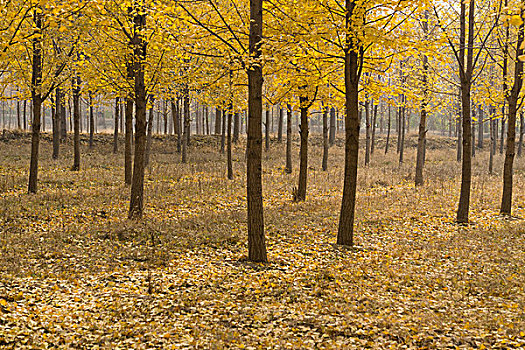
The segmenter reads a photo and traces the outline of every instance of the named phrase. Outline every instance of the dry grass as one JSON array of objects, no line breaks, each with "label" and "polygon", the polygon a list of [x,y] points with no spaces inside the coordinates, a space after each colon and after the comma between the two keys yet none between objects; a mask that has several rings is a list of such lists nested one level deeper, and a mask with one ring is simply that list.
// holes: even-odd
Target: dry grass
[{"label": "dry grass", "polygon": [[[380,139],[370,167],[360,167],[356,231],[357,251],[334,247],[340,202],[343,156],[340,139],[330,151],[330,170],[322,173],[320,138],[313,136],[306,203],[293,203],[291,193],[298,174],[284,175],[284,144],[273,143],[271,151],[263,155],[265,218],[270,264],[265,266],[243,263],[246,252],[244,152],[241,144],[234,148],[235,181],[226,180],[225,158],[217,153],[217,138],[195,138],[188,164],[181,164],[173,139],[156,138],[151,166],[146,175],[146,218],[140,223],[126,221],[129,189],[123,186],[123,157],[112,155],[109,135],[98,137],[94,151],[83,148],[81,172],[71,173],[71,144],[65,144],[59,161],[50,160],[51,148],[48,138],[42,143],[39,194],[26,195],[29,146],[27,135],[0,143],[0,347],[67,348],[128,348],[243,348],[403,348],[464,348],[525,346],[525,267],[525,240],[523,220],[525,213],[525,161],[517,159],[515,173],[514,219],[498,216],[502,174],[487,175],[488,152],[479,152],[474,161],[471,225],[458,227],[454,222],[459,189],[459,170],[451,140],[434,136],[428,143],[425,187],[413,188],[415,148],[408,147],[405,163],[399,166],[395,152],[383,155],[384,139]],[[294,145],[294,166],[298,166],[298,141]],[[495,169],[502,169],[502,156],[497,155]],[[415,135],[409,136],[408,144],[413,146]]]}]

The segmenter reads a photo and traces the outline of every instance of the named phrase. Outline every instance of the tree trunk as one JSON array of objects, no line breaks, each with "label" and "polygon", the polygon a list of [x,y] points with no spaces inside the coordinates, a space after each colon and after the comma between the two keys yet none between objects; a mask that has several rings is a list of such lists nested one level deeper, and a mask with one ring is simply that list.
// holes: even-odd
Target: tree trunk
[{"label": "tree trunk", "polygon": [[[38,166],[40,134],[41,111],[42,99],[41,93],[42,81],[42,61],[41,36],[34,36],[33,40],[32,70],[31,87],[33,120],[32,121],[32,134],[31,151],[30,170],[28,186],[28,193],[37,193]],[[37,32],[40,32],[42,28],[42,22],[41,13],[38,8],[34,12],[34,24]]]},{"label": "tree trunk", "polygon": [[60,133],[61,129],[60,125],[61,121],[61,108],[62,98],[60,89],[57,88],[55,91],[55,105],[54,110],[56,111],[52,115],[52,120],[53,126],[52,124],[53,144],[53,148],[52,159],[59,159],[60,141],[61,138]]},{"label": "tree trunk", "polygon": [[330,118],[329,137],[329,145],[332,146],[335,144],[336,128],[336,121],[337,123],[336,116],[336,111],[334,107],[331,107],[330,112]]},{"label": "tree trunk", "polygon": [[492,116],[489,121],[490,133],[490,139],[489,160],[489,174],[492,175],[493,173],[493,160],[496,149],[496,142],[495,137],[496,133],[495,126],[495,121],[493,118],[495,114],[495,109],[493,106],[492,112]]},{"label": "tree trunk", "polygon": [[93,147],[94,129],[95,125],[94,118],[93,101],[93,97],[92,92],[89,92],[89,123],[90,127],[89,134],[89,148],[92,149]]},{"label": "tree trunk", "polygon": [[226,135],[227,113],[223,112],[221,114],[222,124],[221,137],[220,154],[224,154],[225,152]]},{"label": "tree trunk", "polygon": [[[20,101],[18,98],[16,103],[17,121],[17,128],[20,130],[22,130],[22,124],[20,112]],[[5,128],[5,120],[3,123],[3,127]]]},{"label": "tree trunk", "polygon": [[[513,165],[515,154],[516,122],[516,117],[519,106],[519,99],[523,84],[523,63],[519,58],[524,52],[522,45],[524,41],[524,26],[523,21],[519,28],[517,44],[516,45],[516,53],[514,75],[514,80],[512,88],[507,98],[508,100],[508,118],[507,137],[503,179],[503,189],[500,213],[503,215],[511,215],[512,203],[513,179]],[[520,17],[523,18],[524,11],[522,8]]]},{"label": "tree trunk", "polygon": [[232,155],[232,119],[233,111],[231,107],[231,105],[228,112],[227,123],[227,177],[229,180],[233,180],[233,176]]},{"label": "tree trunk", "polygon": [[329,109],[328,111],[328,106],[324,107],[323,108],[323,130],[322,128],[323,136],[323,152],[322,165],[322,169],[323,171],[327,171],[328,155],[329,148],[328,129],[328,115]]},{"label": "tree trunk", "polygon": [[133,112],[134,102],[132,98],[128,96],[125,100],[125,150],[124,154],[125,158],[125,185],[131,185],[132,179],[132,151],[133,117]]},{"label": "tree trunk", "polygon": [[142,218],[143,213],[144,191],[144,178],[146,131],[146,93],[144,71],[147,44],[142,36],[146,23],[146,13],[137,8],[137,12],[134,16],[134,34],[132,42],[133,46],[134,66],[134,83],[136,116],[135,133],[135,148],[131,190],[130,205],[128,219],[137,219]]},{"label": "tree trunk", "polygon": [[[419,186],[424,184],[424,178],[423,174],[426,151],[426,132],[427,134],[426,125],[427,114],[428,96],[428,57],[425,55],[422,56],[423,70],[422,80],[423,90],[423,98],[421,104],[420,120],[418,134],[418,140],[416,160],[415,185]],[[425,21],[422,22],[423,30],[426,39],[427,38],[428,32],[428,9],[425,13]]]},{"label": "tree trunk", "polygon": [[269,149],[270,145],[270,108],[267,104],[266,108],[266,112],[265,129],[265,149],[266,153]]},{"label": "tree trunk", "polygon": [[500,132],[501,132],[500,136],[500,140],[499,153],[502,154],[503,154],[504,146],[504,138],[506,122],[505,115],[504,116],[505,111],[505,107],[503,107],[502,112],[501,127]]},{"label": "tree trunk", "polygon": [[472,157],[475,157],[476,153],[476,138],[475,140],[476,131],[475,127],[476,123],[474,122],[476,119],[475,105],[473,109],[471,105],[472,113],[472,117],[471,121],[472,129]]},{"label": "tree trunk", "polygon": [[233,124],[233,135],[232,142],[237,143],[239,139],[240,129],[240,114],[236,112],[233,117],[234,117]]},{"label": "tree trunk", "polygon": [[182,139],[182,152],[181,159],[182,163],[187,163],[187,152],[189,135],[190,123],[190,109],[189,92],[187,87],[185,87],[183,100],[184,108],[183,134]]},{"label": "tree trunk", "polygon": [[463,148],[463,133],[461,119],[461,110],[459,106],[458,108],[458,116],[456,125],[457,135],[457,162],[461,162],[462,158]]},{"label": "tree trunk", "polygon": [[221,116],[222,112],[217,106],[215,116],[215,132],[213,132],[217,135],[219,135],[221,134],[222,126],[222,120]]},{"label": "tree trunk", "polygon": [[462,163],[461,190],[457,213],[457,223],[468,223],[469,219],[469,214],[471,183],[472,151],[471,108],[470,104],[471,98],[471,90],[473,66],[474,24],[474,0],[470,0],[469,11],[469,19],[467,63],[465,67],[465,36],[466,38],[465,25],[466,18],[465,11],[465,3],[461,3],[461,25],[460,46],[460,70],[464,70],[460,73],[462,112],[462,119],[463,142]]},{"label": "tree trunk", "polygon": [[478,107],[478,147],[479,149],[483,149],[484,137],[484,115],[482,106],[481,103]]},{"label": "tree trunk", "polygon": [[388,153],[389,145],[391,130],[391,106],[389,103],[388,108],[388,118],[387,131],[387,135],[385,149],[385,154],[387,154]]},{"label": "tree trunk", "polygon": [[81,81],[78,75],[73,78],[73,84],[72,88],[73,96],[73,107],[74,141],[74,162],[72,168],[73,171],[80,171],[80,117],[81,119],[80,110],[80,87]]},{"label": "tree trunk", "polygon": [[[248,114],[247,167],[247,210],[248,232],[248,258],[251,261],[262,262],[267,262],[267,257],[264,230],[262,188],[262,172],[261,168],[262,154],[262,91],[263,79],[262,66],[259,64],[254,64],[247,70],[248,78]],[[262,54],[261,47],[263,19],[263,0],[250,0],[250,20],[249,49],[250,55],[256,63]]]},{"label": "tree trunk", "polygon": [[372,125],[371,144],[370,153],[371,155],[374,153],[375,145],[376,124],[377,118],[378,108],[379,104],[375,104],[373,110]]},{"label": "tree trunk", "polygon": [[[347,35],[346,42],[344,62],[345,96],[346,117],[345,122],[345,157],[344,180],[342,201],[337,238],[337,245],[353,246],[353,235],[357,185],[357,176],[359,149],[359,126],[358,105],[359,83],[359,54],[363,55],[363,51],[357,35]],[[346,11],[345,26],[348,30],[352,30],[351,22],[352,16],[357,2],[350,0],[345,0]]]},{"label": "tree trunk", "polygon": [[283,131],[284,113],[284,109],[279,106],[279,110],[278,129],[278,142],[281,143],[282,143]]},{"label": "tree trunk", "polygon": [[522,155],[523,144],[524,132],[524,123],[525,125],[524,119],[524,115],[523,110],[520,115],[520,132],[518,150],[518,157],[521,157]]},{"label": "tree trunk", "polygon": [[116,97],[115,102],[115,106],[114,125],[113,146],[113,153],[116,154],[118,153],[118,142],[119,122],[119,111],[120,101],[119,97]]},{"label": "tree trunk", "polygon": [[365,166],[368,166],[370,163],[370,140],[371,136],[370,111],[370,100],[367,98],[365,102],[365,129],[366,133],[365,152]]},{"label": "tree trunk", "polygon": [[308,127],[308,107],[305,105],[308,103],[308,99],[305,97],[300,97],[300,159],[299,178],[297,191],[294,197],[294,201],[304,201],[306,198],[307,177],[308,165],[308,136],[309,132]]},{"label": "tree trunk", "polygon": [[145,155],[145,162],[143,166],[148,167],[149,163],[152,144],[152,131],[153,127],[154,111],[155,100],[153,96],[150,96],[151,102],[151,107],[149,111],[149,116],[147,124],[146,148]]},{"label": "tree trunk", "polygon": [[402,97],[403,104],[400,108],[399,115],[400,113],[401,123],[401,127],[400,129],[401,133],[400,138],[399,160],[399,164],[402,164],[404,160],[404,153],[405,133],[406,121],[405,114],[406,108],[404,104],[405,102],[405,97],[403,94]]},{"label": "tree trunk", "polygon": [[286,135],[286,160],[285,173],[290,174],[292,173],[292,149],[291,151],[292,145],[292,106],[289,104],[287,104],[287,112]]},{"label": "tree trunk", "polygon": [[174,132],[177,136],[177,152],[181,152],[181,132],[179,122],[180,114],[178,100],[172,99],[171,100],[171,111],[173,122]]}]

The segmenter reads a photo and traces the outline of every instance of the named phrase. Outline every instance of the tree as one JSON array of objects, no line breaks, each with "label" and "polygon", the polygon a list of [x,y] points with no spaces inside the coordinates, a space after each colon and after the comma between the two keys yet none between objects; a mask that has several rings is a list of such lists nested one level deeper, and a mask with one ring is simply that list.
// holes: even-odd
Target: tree
[{"label": "tree", "polygon": [[262,171],[261,167],[262,155],[262,93],[263,77],[261,57],[262,53],[261,47],[261,43],[263,32],[263,0],[250,0],[250,16],[249,49],[250,57],[252,63],[247,67],[248,79],[248,91],[247,168],[248,248],[248,257],[250,261],[263,262],[267,261],[266,247],[264,233],[263,205],[262,196]]},{"label": "tree", "polygon": [[507,94],[508,110],[508,124],[506,148],[503,179],[503,192],[500,213],[504,215],[511,215],[512,203],[513,175],[513,165],[515,154],[516,122],[517,111],[519,107],[518,103],[523,85],[523,60],[525,60],[523,45],[524,43],[524,27],[523,20],[524,10],[522,7],[519,17],[521,23],[518,30],[516,46],[515,50],[516,54],[514,60],[514,81],[509,94]]}]

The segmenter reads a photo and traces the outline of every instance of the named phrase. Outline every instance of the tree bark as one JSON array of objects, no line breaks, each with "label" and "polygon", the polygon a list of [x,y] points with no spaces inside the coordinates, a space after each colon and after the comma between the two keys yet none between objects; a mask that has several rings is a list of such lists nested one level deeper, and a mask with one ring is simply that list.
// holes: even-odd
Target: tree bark
[{"label": "tree bark", "polygon": [[146,93],[144,68],[145,64],[147,44],[142,36],[146,23],[146,13],[137,8],[133,19],[134,21],[134,34],[132,42],[133,47],[134,65],[134,84],[136,116],[135,133],[135,148],[131,190],[130,204],[128,218],[131,219],[140,219],[143,215],[144,189],[145,144],[146,142]]},{"label": "tree bark", "polygon": [[[359,126],[358,106],[359,84],[359,56],[363,54],[363,50],[360,43],[357,35],[347,35],[344,53],[345,103],[346,110],[345,125],[345,155],[344,178],[343,192],[339,223],[337,238],[337,245],[352,246],[354,225],[357,183],[357,176],[359,149]],[[352,32],[352,16],[357,3],[353,0],[345,0],[345,6],[346,10],[345,19],[345,29]]]},{"label": "tree bark", "polygon": [[336,111],[334,107],[331,107],[330,112],[330,120],[329,139],[329,145],[332,146],[335,144],[336,128],[336,121],[337,123],[336,116]]},{"label": "tree bark", "polygon": [[284,112],[284,109],[279,106],[279,110],[278,129],[278,137],[277,141],[282,144],[283,132]]},{"label": "tree bark", "polygon": [[[37,193],[38,166],[40,134],[41,112],[42,98],[41,94],[42,78],[42,61],[41,36],[37,35],[32,39],[33,43],[32,66],[31,88],[33,120],[32,121],[32,134],[31,151],[30,170],[28,186],[28,193]],[[41,33],[42,28],[42,22],[41,13],[39,9],[34,10],[34,17],[35,32]]]},{"label": "tree bark", "polygon": [[[262,90],[263,81],[262,64],[254,64],[247,70],[248,78],[248,111],[247,170],[247,209],[248,231],[248,258],[251,261],[262,262],[267,262],[267,257],[264,230],[262,188],[262,171],[261,167],[262,157]],[[262,54],[261,46],[263,23],[263,0],[250,0],[250,18],[249,51],[254,62],[258,62]]]},{"label": "tree bark", "polygon": [[184,113],[183,130],[184,134],[182,137],[182,152],[181,159],[182,163],[186,163],[187,159],[189,132],[190,127],[191,129],[190,122],[190,109],[189,92],[187,87],[185,87],[184,92],[183,102],[184,106]]},{"label": "tree bark", "polygon": [[116,97],[115,102],[115,108],[114,113],[115,111],[114,120],[114,124],[113,145],[113,153],[116,154],[118,153],[118,143],[119,123],[119,114],[120,101],[119,97]]},{"label": "tree bark", "polygon": [[476,124],[475,122],[476,118],[475,105],[473,109],[471,105],[472,113],[472,117],[471,121],[472,129],[472,157],[475,157],[476,153],[476,140],[475,136],[476,134],[476,130],[475,126]]},{"label": "tree bark", "polygon": [[300,97],[300,159],[299,178],[297,191],[294,197],[294,201],[304,201],[306,198],[307,177],[308,167],[308,137],[309,133],[308,122],[308,107],[305,105],[308,103],[308,99],[305,97]]},{"label": "tree bark", "polygon": [[124,153],[125,163],[125,185],[131,185],[132,179],[132,153],[133,115],[133,111],[134,103],[133,98],[128,96],[125,100],[125,149]]},{"label": "tree bark", "polygon": [[232,119],[233,111],[230,105],[230,108],[228,112],[227,123],[227,177],[229,180],[233,180],[233,176],[232,155]]},{"label": "tree bark", "polygon": [[524,132],[524,123],[525,125],[524,119],[524,115],[523,110],[520,115],[520,132],[518,150],[518,157],[521,157],[522,155],[523,144]]},{"label": "tree bark", "polygon": [[492,175],[493,173],[493,159],[495,154],[496,148],[496,142],[495,138],[496,134],[495,125],[495,121],[493,118],[495,114],[495,109],[496,108],[492,107],[492,116],[489,121],[490,133],[490,139],[489,160],[489,174]]},{"label": "tree bark", "polygon": [[385,149],[385,154],[387,154],[388,153],[389,145],[391,130],[391,106],[389,103],[388,108],[388,118],[387,131],[387,135]]},{"label": "tree bark", "polygon": [[462,126],[463,136],[461,190],[457,213],[457,223],[468,223],[469,219],[469,208],[470,204],[472,155],[471,114],[471,90],[473,67],[474,21],[474,0],[470,0],[469,9],[469,20],[467,60],[465,67],[465,62],[466,14],[465,3],[461,3],[461,13],[460,24],[461,28],[460,41],[460,72],[461,92],[462,114]]},{"label": "tree bark", "polygon": [[73,105],[74,143],[74,162],[72,168],[73,171],[80,171],[80,117],[81,119],[80,110],[80,87],[81,81],[78,75],[73,78],[73,84],[72,88],[73,96]]},{"label": "tree bark", "polygon": [[[507,139],[504,165],[503,184],[503,189],[500,213],[503,215],[511,215],[512,203],[513,179],[513,165],[515,154],[516,122],[517,111],[519,107],[519,97],[523,84],[523,63],[519,58],[524,52],[522,46],[524,39],[524,24],[522,23],[519,28],[518,39],[516,45],[516,52],[513,87],[507,97],[508,103],[508,116]],[[520,17],[523,18],[524,11],[522,8]]]},{"label": "tree bark", "polygon": [[217,107],[216,109],[215,118],[215,132],[213,132],[217,135],[219,135],[221,134],[222,126],[221,110]]},{"label": "tree bark", "polygon": [[327,171],[328,161],[329,141],[328,132],[329,127],[328,126],[328,106],[324,107],[323,108],[323,130],[322,128],[323,136],[323,152],[322,165],[322,169],[323,171]]},{"label": "tree bark", "polygon": [[404,154],[405,132],[406,122],[405,113],[406,109],[405,104],[405,97],[403,94],[401,97],[403,102],[401,107],[399,107],[400,111],[399,112],[401,120],[400,136],[399,155],[399,164],[402,164],[404,160]]},{"label": "tree bark", "polygon": [[365,129],[366,133],[365,148],[365,166],[368,166],[370,163],[370,142],[371,134],[370,113],[370,100],[367,98],[365,102]]},{"label": "tree bark", "polygon": [[286,160],[285,173],[290,174],[292,173],[292,149],[291,151],[292,145],[292,106],[289,104],[287,104],[287,112],[286,135]]},{"label": "tree bark", "polygon": [[478,147],[479,149],[483,149],[484,137],[484,117],[483,108],[481,104],[478,107]]},{"label": "tree bark", "polygon": [[[428,87],[428,57],[424,54],[422,57],[423,70],[422,74],[423,96],[421,103],[420,121],[419,126],[417,151],[416,160],[415,183],[416,186],[420,186],[424,184],[424,177],[423,173],[425,161],[426,149],[426,132],[427,134],[426,125],[427,116],[428,94],[429,94]],[[428,9],[425,13],[425,21],[422,22],[423,30],[426,39],[427,38],[428,32]]]},{"label": "tree bark", "polygon": [[221,116],[222,121],[221,140],[220,149],[220,153],[223,154],[225,153],[226,135],[227,113],[224,111],[222,111]]},{"label": "tree bark", "polygon": [[270,108],[267,104],[266,109],[266,111],[265,116],[266,114],[265,127],[265,149],[266,153],[269,149],[270,145]]},{"label": "tree bark", "polygon": [[58,87],[55,91],[55,104],[54,111],[55,111],[52,115],[52,120],[53,148],[52,159],[59,159],[60,143],[61,138],[60,133],[61,129],[60,125],[61,121],[61,107],[62,99],[61,92]]},{"label": "tree bark", "polygon": [[90,127],[89,134],[89,148],[92,149],[93,147],[94,129],[95,127],[94,116],[93,97],[92,92],[89,92],[89,123]]},{"label": "tree bark", "polygon": [[374,153],[375,145],[375,141],[376,127],[378,108],[379,104],[375,104],[373,109],[372,124],[371,143],[370,153],[371,155]]},{"label": "tree bark", "polygon": [[151,102],[151,107],[149,111],[149,116],[147,124],[146,149],[145,158],[145,162],[144,167],[148,167],[149,163],[152,144],[152,134],[154,114],[154,110],[155,100],[153,96],[150,96]]},{"label": "tree bark", "polygon": [[240,129],[240,114],[236,112],[233,116],[234,117],[233,122],[233,136],[232,141],[233,143],[237,143],[239,139]]}]

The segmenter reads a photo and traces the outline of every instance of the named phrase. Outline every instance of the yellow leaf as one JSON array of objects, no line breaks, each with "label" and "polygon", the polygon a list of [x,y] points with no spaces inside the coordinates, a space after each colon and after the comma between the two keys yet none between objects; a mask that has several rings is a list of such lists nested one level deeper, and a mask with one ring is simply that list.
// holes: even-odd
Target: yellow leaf
[{"label": "yellow leaf", "polygon": [[4,299],[0,299],[0,305],[4,307],[7,307],[7,301]]},{"label": "yellow leaf", "polygon": [[518,15],[514,15],[510,17],[509,22],[511,24],[517,26],[522,24],[522,20],[520,16]]}]

